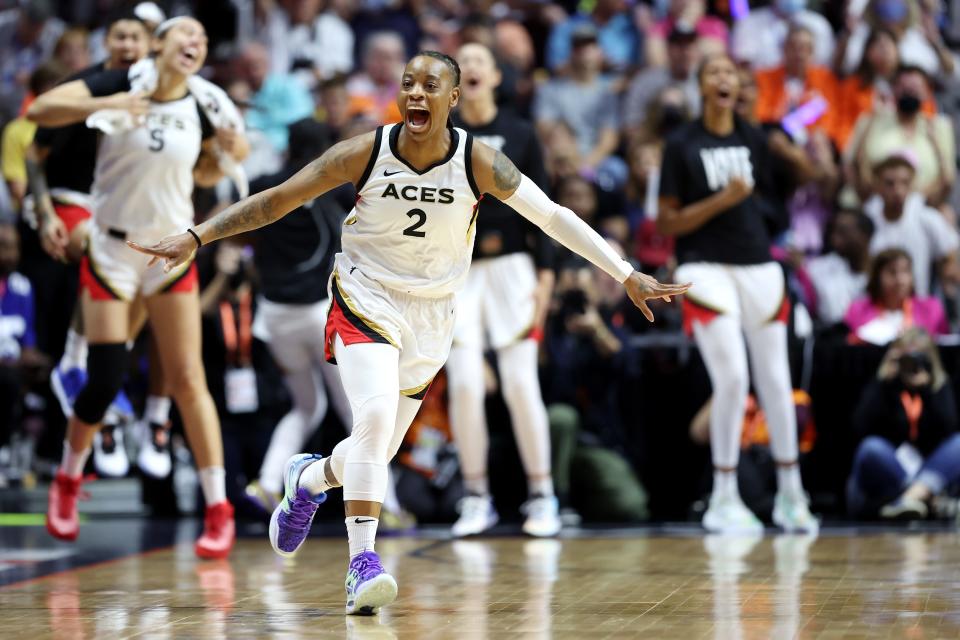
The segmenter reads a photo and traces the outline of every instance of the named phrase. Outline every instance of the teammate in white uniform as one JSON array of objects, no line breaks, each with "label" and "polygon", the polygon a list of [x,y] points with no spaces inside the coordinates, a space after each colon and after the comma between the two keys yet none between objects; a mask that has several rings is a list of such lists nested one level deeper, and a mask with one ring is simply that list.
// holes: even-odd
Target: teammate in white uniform
[{"label": "teammate in white uniform", "polygon": [[[484,349],[486,345],[496,353],[501,391],[509,412],[515,440],[527,478],[529,499],[525,504],[524,533],[536,536],[556,536],[561,527],[551,473],[551,449],[549,423],[538,380],[538,338],[542,332],[554,280],[550,252],[550,239],[495,198],[480,202],[474,260],[464,289],[460,292],[453,344],[446,367],[449,383],[450,421],[467,493],[460,506],[460,516],[451,531],[457,537],[479,534],[496,524],[499,518],[489,491],[487,426],[485,416]],[[547,182],[539,141],[531,124],[497,107],[494,94],[501,78],[492,52],[481,44],[466,44],[456,54],[463,73],[462,96],[454,121],[493,149],[504,153],[525,175],[542,185]]]},{"label": "teammate in white uniform", "polygon": [[329,356],[335,357],[355,421],[352,434],[336,446],[329,457],[303,453],[288,460],[285,476],[285,497],[271,518],[270,541],[280,555],[293,554],[305,539],[317,507],[331,488],[343,486],[351,561],[346,578],[347,613],[369,614],[396,599],[397,586],[374,551],[376,529],[387,480],[387,464],[396,452],[432,380],[449,353],[454,325],[455,294],[464,282],[470,264],[477,203],[484,192],[503,200],[552,236],[623,282],[630,296],[650,319],[645,299],[680,295],[688,286],[663,285],[636,271],[611,251],[605,241],[572,212],[553,203],[505,157],[448,124],[449,112],[459,101],[459,68],[453,59],[434,51],[417,55],[405,68],[397,101],[404,121],[339,143],[286,182],[234,205],[194,229],[149,247],[134,246],[164,262],[166,270],[182,269],[202,244],[269,224],[297,207],[347,181],[356,185],[359,197],[355,208],[344,222],[342,245],[330,283],[331,303],[325,338]]},{"label": "teammate in white uniform", "polygon": [[158,88],[149,96],[130,94],[131,83],[126,70],[108,71],[57,87],[38,106],[60,125],[78,122],[107,105],[121,104],[143,118],[141,126],[100,138],[93,188],[93,220],[87,252],[81,266],[82,305],[89,346],[87,383],[77,397],[69,424],[63,459],[50,490],[47,523],[48,532],[61,539],[75,539],[78,534],[77,500],[83,467],[103,415],[120,386],[126,368],[130,305],[139,294],[145,299],[170,389],[181,413],[198,467],[206,504],[205,528],[194,549],[200,557],[226,557],[234,541],[233,508],[226,499],[222,444],[215,406],[207,388],[200,350],[200,318],[196,268],[186,261],[171,272],[150,264],[148,258],[130,249],[124,241],[145,239],[188,229],[194,217],[191,195],[195,184],[213,185],[221,178],[213,144],[240,159],[247,147],[239,132],[214,132],[187,86],[187,79],[198,71],[206,57],[207,39],[203,26],[192,18],[175,18],[160,25],[154,37]]}]

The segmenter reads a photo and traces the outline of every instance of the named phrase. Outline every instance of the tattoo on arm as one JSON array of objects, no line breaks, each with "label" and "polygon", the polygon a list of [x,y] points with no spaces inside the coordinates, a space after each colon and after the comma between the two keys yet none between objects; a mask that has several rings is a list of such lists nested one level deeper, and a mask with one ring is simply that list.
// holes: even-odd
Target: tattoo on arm
[{"label": "tattoo on arm", "polygon": [[268,190],[251,197],[228,208],[210,220],[215,236],[204,243],[259,228],[272,222],[276,217],[273,211],[274,197]]},{"label": "tattoo on arm", "polygon": [[45,205],[50,201],[50,195],[45,173],[42,167],[34,158],[28,157],[25,162],[28,179],[29,192],[33,193],[38,212],[42,215],[46,215],[50,213]]},{"label": "tattoo on arm", "polygon": [[513,163],[506,155],[498,151],[494,159],[493,166],[494,179],[497,189],[503,192],[508,192],[512,193],[519,186],[521,179],[521,175],[519,171]]}]

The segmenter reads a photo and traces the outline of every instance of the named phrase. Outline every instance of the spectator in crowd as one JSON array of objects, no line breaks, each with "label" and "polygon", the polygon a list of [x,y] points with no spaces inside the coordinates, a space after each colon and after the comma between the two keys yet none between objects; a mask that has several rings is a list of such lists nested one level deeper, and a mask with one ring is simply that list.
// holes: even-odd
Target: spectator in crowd
[{"label": "spectator in crowd", "polygon": [[383,31],[369,35],[363,44],[363,70],[350,78],[347,84],[347,91],[350,97],[350,108],[352,113],[365,115],[379,124],[387,124],[400,121],[401,117],[396,101],[400,80],[406,60],[406,54],[402,38],[395,33]]},{"label": "spectator in crowd", "polygon": [[15,226],[10,221],[0,221],[0,446],[5,445],[22,409],[22,392],[27,383],[41,381],[49,369],[47,358],[36,349],[36,336],[34,324],[34,312],[33,291],[30,281],[16,270],[20,259],[19,236]]},{"label": "spectator in crowd", "polygon": [[854,72],[861,63],[871,30],[885,29],[894,36],[901,64],[920,68],[931,77],[946,77],[952,74],[954,69],[953,53],[947,48],[932,15],[918,0],[870,0],[861,17],[848,11],[847,18],[848,24],[837,48],[837,67],[845,74]]},{"label": "spectator in crowd", "polygon": [[293,74],[308,88],[312,89],[319,82],[337,73],[349,73],[353,67],[354,35],[349,26],[321,0],[263,0],[262,20],[256,29],[258,38],[266,45],[271,54],[271,72],[280,75]]},{"label": "spectator in crowd", "polygon": [[891,345],[884,357],[876,377],[863,392],[853,420],[854,427],[861,440],[854,457],[852,472],[847,485],[847,507],[852,515],[863,517],[875,515],[878,508],[880,517],[894,519],[922,519],[927,517],[932,499],[960,479],[960,439],[956,400],[951,383],[944,369],[936,346],[927,332],[913,327]]},{"label": "spectator in crowd", "polygon": [[[400,36],[404,43],[407,58],[411,57],[422,48],[425,32],[420,20],[422,14],[429,11],[428,6],[423,4],[418,0],[365,0],[358,2],[351,0],[332,0],[332,7],[344,20],[348,21],[353,32],[356,44],[353,54],[354,60],[362,60],[362,46],[372,34],[384,31],[393,32]],[[445,3],[449,6],[455,6],[461,3]],[[436,6],[442,3],[429,3]]]},{"label": "spectator in crowd", "polygon": [[555,188],[558,203],[572,210],[580,217],[603,235],[614,239],[622,244],[626,243],[629,237],[629,225],[623,212],[608,209],[600,206],[600,194],[596,185],[582,176],[576,175],[567,178],[558,184]]},{"label": "spectator in crowd", "polygon": [[[815,125],[809,129],[803,120],[792,115],[786,118],[761,121],[757,114],[758,93],[754,75],[745,69],[739,69],[740,88],[737,101],[737,114],[748,122],[763,129],[766,133],[771,156],[772,187],[778,200],[786,201],[790,219],[789,246],[803,254],[815,254],[821,251],[825,226],[831,213],[834,196],[839,185],[840,173],[834,158],[833,148],[826,133]],[[805,140],[804,145],[798,144],[796,140]]]},{"label": "spectator in crowd", "polygon": [[536,125],[542,140],[549,141],[558,125],[564,124],[575,134],[580,158],[580,170],[591,175],[616,149],[619,143],[617,101],[609,80],[600,76],[602,65],[602,52],[598,44],[596,31],[590,24],[582,24],[573,34],[572,52],[569,77],[552,79],[540,87],[535,100],[533,112]]},{"label": "spectator in crowd", "polygon": [[910,256],[901,249],[893,248],[880,252],[872,260],[867,286],[867,295],[856,300],[849,307],[844,320],[851,332],[851,341],[879,345],[889,344],[910,327],[919,327],[935,335],[941,335],[948,332],[946,316],[943,306],[937,298],[916,295]]},{"label": "spectator in crowd", "polygon": [[408,430],[400,447],[395,465],[396,491],[400,504],[419,521],[430,522],[450,522],[457,517],[458,505],[465,495],[463,482],[459,479],[457,456],[452,439],[448,414],[447,381],[445,373],[441,371],[437,376],[416,417]]},{"label": "spectator in crowd", "polygon": [[285,152],[288,144],[288,125],[311,115],[314,110],[314,104],[309,92],[304,85],[288,73],[271,72],[270,52],[263,44],[252,42],[244,46],[237,61],[236,77],[247,83],[250,93],[245,118],[248,127],[264,132],[277,152]]},{"label": "spectator in crowd", "polygon": [[867,274],[870,261],[869,248],[874,226],[869,217],[857,210],[841,210],[835,214],[828,227],[828,241],[830,252],[807,260],[801,269],[812,290],[807,305],[817,319],[825,325],[834,325],[842,321],[851,303],[865,292],[867,281]]},{"label": "spectator in crowd", "polygon": [[950,192],[956,179],[956,148],[952,123],[946,116],[938,115],[929,116],[922,111],[922,105],[931,98],[931,87],[928,77],[922,69],[915,67],[900,67],[896,74],[893,89],[896,111],[879,109],[863,114],[859,119],[844,155],[845,175],[861,199],[868,197],[876,179],[873,168],[893,153],[910,150],[916,174],[913,186],[931,206],[940,207]]},{"label": "spectator in crowd", "polygon": [[682,32],[693,32],[696,52],[699,56],[706,57],[727,52],[729,35],[727,25],[720,18],[706,14],[706,2],[702,0],[668,0],[666,15],[647,29],[645,45],[645,64],[651,67],[662,67],[669,63],[669,35],[678,29]]},{"label": "spectator in crowd", "polygon": [[[26,154],[37,128],[36,124],[21,116],[11,121],[4,127],[0,144],[0,165],[4,179],[16,209],[20,210],[22,201],[27,192],[27,177]],[[62,64],[54,59],[37,68],[31,75],[29,83],[30,96],[37,96],[52,88],[66,76],[68,71]]]},{"label": "spectator in crowd", "polygon": [[[872,30],[866,42],[862,59],[855,72],[847,76],[840,82],[834,108],[834,137],[841,150],[845,149],[860,116],[875,111],[896,111],[896,102],[892,87],[900,61],[895,35],[890,30],[881,28]],[[931,95],[922,104],[922,112],[927,116],[933,116],[936,112],[936,105]]]},{"label": "spectator in crowd", "polygon": [[676,23],[670,31],[666,40],[666,66],[650,66],[637,74],[629,84],[623,106],[623,115],[624,127],[631,139],[636,139],[636,135],[646,120],[651,103],[662,90],[668,87],[676,87],[683,91],[684,109],[689,116],[696,117],[700,111],[700,95],[696,75],[696,69],[700,59],[700,52],[696,45],[697,33],[685,23]]},{"label": "spectator in crowd", "polygon": [[[166,14],[157,4],[151,1],[144,1],[137,4],[133,9],[132,14],[142,22],[148,34],[153,34],[158,26],[167,19]],[[101,61],[106,59],[110,56],[106,41],[109,24],[102,28],[94,30],[91,34],[89,41],[91,49],[91,59],[95,61]],[[253,34],[243,34],[251,38]]]},{"label": "spectator in crowd", "polygon": [[27,89],[30,74],[50,56],[57,41],[64,29],[64,23],[54,16],[53,0],[29,0],[21,3],[19,7],[0,12],[0,122],[5,122],[18,112]]},{"label": "spectator in crowd", "polygon": [[806,8],[807,0],[774,0],[771,5],[754,10],[736,22],[732,32],[731,51],[735,59],[757,70],[775,67],[783,63],[783,45],[792,24],[805,26],[813,36],[814,45],[813,58],[814,64],[822,66],[830,66],[833,59],[835,41],[832,28],[824,16]]},{"label": "spectator in crowd", "polygon": [[[621,407],[625,394],[638,377],[637,360],[629,341],[630,335],[625,318],[626,302],[622,288],[609,285],[596,269],[580,268],[562,272],[558,289],[560,304],[556,313],[550,318],[545,345],[550,364],[544,383],[546,394],[552,401],[549,407],[551,431],[557,444],[554,459],[554,476],[557,483],[557,494],[564,508],[568,493],[575,483],[585,489],[583,493],[590,496],[590,504],[578,504],[592,519],[606,521],[638,521],[646,518],[646,493],[620,453],[626,446],[626,426],[623,422]],[[567,442],[573,436],[578,444],[572,453],[559,442]],[[624,250],[616,243],[611,244],[622,256]]]},{"label": "spectator in crowd", "polygon": [[339,74],[323,82],[320,87],[319,118],[327,127],[332,141],[338,141],[344,139],[343,132],[349,123],[353,115],[351,111],[350,97],[347,88],[347,75]]},{"label": "spectator in crowd", "polygon": [[960,236],[955,228],[947,222],[942,214],[924,203],[923,196],[912,188],[915,174],[915,164],[912,155],[905,153],[894,153],[881,162],[874,168],[876,194],[864,203],[864,212],[871,218],[876,230],[871,243],[871,253],[876,254],[888,248],[902,248],[913,261],[914,287],[919,296],[929,295],[932,282],[931,270],[936,266],[941,280],[946,284],[960,283],[960,266],[958,262],[958,249],[960,245]]},{"label": "spectator in crowd", "polygon": [[579,34],[590,32],[598,44],[601,64],[606,65],[610,68],[622,71],[635,64],[639,60],[640,36],[629,12],[625,0],[596,0],[590,13],[577,13],[554,27],[546,44],[546,65],[554,72],[566,70],[568,65],[572,65]]},{"label": "spectator in crowd", "polygon": [[53,53],[53,58],[67,68],[71,74],[86,68],[91,65],[91,53],[89,45],[90,34],[82,27],[71,27],[63,32],[58,40]]},{"label": "spectator in crowd", "polygon": [[814,64],[813,57],[815,43],[813,33],[809,28],[800,24],[794,24],[789,30],[783,45],[783,61],[781,65],[756,72],[757,100],[756,115],[760,122],[778,122],[795,110],[816,100],[824,102],[823,107],[804,120],[805,126],[831,132],[837,81],[829,67]]}]

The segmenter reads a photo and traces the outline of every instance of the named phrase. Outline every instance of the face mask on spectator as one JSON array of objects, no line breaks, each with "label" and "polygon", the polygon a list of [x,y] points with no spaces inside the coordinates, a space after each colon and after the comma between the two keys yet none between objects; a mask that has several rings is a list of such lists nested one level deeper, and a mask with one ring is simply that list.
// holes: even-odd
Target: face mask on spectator
[{"label": "face mask on spectator", "polygon": [[905,93],[897,98],[897,109],[900,114],[907,116],[913,116],[921,109],[921,99],[912,93]]},{"label": "face mask on spectator", "polygon": [[906,3],[901,0],[881,0],[875,4],[875,13],[884,23],[897,23],[903,20],[907,16],[908,10]]},{"label": "face mask on spectator", "polygon": [[776,0],[776,6],[779,12],[784,15],[792,15],[801,11],[806,8],[806,0]]}]

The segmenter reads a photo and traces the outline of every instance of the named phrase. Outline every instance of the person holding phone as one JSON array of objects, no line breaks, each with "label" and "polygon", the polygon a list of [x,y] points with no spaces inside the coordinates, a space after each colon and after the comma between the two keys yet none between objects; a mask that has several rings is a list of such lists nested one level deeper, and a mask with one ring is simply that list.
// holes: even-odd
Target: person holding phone
[{"label": "person holding phone", "polygon": [[770,172],[771,154],[765,133],[734,113],[741,84],[736,65],[728,56],[716,56],[704,62],[698,73],[704,113],[699,120],[684,125],[667,138],[661,171],[658,231],[676,236],[677,280],[695,282],[684,304],[684,326],[693,334],[707,368],[714,390],[710,427],[714,480],[713,492],[703,522],[708,531],[727,533],[762,531],[762,524],[740,499],[736,476],[744,411],[750,381],[746,346],[750,352],[756,390],[769,423],[773,456],[777,464],[778,488],[772,520],[787,531],[817,532],[819,523],[810,513],[799,475],[797,434],[785,329],[789,311],[783,271],[770,255],[771,235],[784,229],[788,222],[783,200],[775,195]]}]

